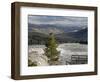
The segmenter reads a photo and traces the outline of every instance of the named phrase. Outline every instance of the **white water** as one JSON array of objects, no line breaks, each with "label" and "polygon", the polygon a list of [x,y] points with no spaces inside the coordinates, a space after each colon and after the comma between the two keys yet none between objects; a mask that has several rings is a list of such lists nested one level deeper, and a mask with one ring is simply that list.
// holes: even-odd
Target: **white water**
[{"label": "white water", "polygon": [[[75,43],[62,43],[64,44],[60,44],[57,49],[59,52],[60,50],[60,55],[59,60],[61,65],[65,65],[67,60],[69,63],[71,60],[71,55],[87,55],[87,45],[83,44]],[[29,46],[28,53],[29,53],[28,57],[29,55],[29,60],[30,58],[33,62],[36,61],[40,64],[37,64],[41,66],[42,64],[42,66],[44,65],[48,65],[47,60],[48,60],[46,56],[44,54],[43,56],[45,47],[44,45],[31,45],[33,46]],[[34,53],[35,51],[36,53],[37,54]]]}]

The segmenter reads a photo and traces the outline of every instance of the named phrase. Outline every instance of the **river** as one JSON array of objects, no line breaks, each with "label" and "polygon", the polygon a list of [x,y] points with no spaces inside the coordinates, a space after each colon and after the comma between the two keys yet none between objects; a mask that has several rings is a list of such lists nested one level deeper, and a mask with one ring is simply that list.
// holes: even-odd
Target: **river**
[{"label": "river", "polygon": [[[86,44],[72,43],[62,43],[64,44],[59,44],[58,48],[56,49],[61,52],[60,53],[59,59],[60,65],[62,65],[71,64],[69,62],[73,61],[71,59],[72,55],[76,55],[77,57],[77,55],[82,56],[80,55],[84,56],[87,56],[88,55],[87,52],[88,54],[88,49]],[[47,63],[48,59],[44,54],[43,56],[45,47],[44,45],[32,45],[28,47],[28,55],[29,57],[28,58],[34,62],[35,61],[39,63],[37,64],[41,66],[50,65]]]}]

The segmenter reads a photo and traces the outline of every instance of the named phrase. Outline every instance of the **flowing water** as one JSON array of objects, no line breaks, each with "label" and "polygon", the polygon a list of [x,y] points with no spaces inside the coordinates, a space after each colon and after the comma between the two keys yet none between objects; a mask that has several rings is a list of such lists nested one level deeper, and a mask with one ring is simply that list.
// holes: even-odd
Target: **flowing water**
[{"label": "flowing water", "polygon": [[[67,65],[71,63],[68,63],[72,61],[71,60],[72,55],[76,55],[81,56],[82,55],[83,56],[87,56],[88,54],[87,55],[88,50],[87,52],[88,49],[86,44],[72,43],[62,43],[64,44],[59,44],[59,45],[57,49],[59,51],[60,51],[59,59],[60,65],[64,65],[68,64]],[[34,61],[38,63],[39,66],[45,66],[50,65],[48,63],[48,59],[44,54],[43,56],[45,47],[44,45],[32,45],[28,47],[28,57],[31,61],[35,62]]]}]

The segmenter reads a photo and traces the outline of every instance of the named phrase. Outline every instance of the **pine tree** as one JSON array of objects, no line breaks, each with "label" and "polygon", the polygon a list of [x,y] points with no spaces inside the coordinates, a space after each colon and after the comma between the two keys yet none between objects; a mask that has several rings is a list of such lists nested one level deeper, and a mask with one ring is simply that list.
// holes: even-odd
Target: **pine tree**
[{"label": "pine tree", "polygon": [[48,58],[49,59],[48,62],[51,66],[52,65],[58,64],[59,55],[59,51],[57,51],[57,47],[58,47],[56,40],[53,33],[50,33],[47,41],[45,47],[46,45],[45,54]]}]

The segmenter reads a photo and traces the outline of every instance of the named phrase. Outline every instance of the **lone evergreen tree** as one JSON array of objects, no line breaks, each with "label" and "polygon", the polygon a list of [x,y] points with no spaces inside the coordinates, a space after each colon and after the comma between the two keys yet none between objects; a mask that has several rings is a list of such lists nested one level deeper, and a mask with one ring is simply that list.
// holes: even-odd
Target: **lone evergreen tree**
[{"label": "lone evergreen tree", "polygon": [[48,62],[51,66],[52,65],[58,64],[59,55],[59,51],[57,51],[57,47],[58,47],[56,40],[53,33],[50,33],[47,41],[45,45],[46,46],[45,50],[45,54],[48,58]]}]

